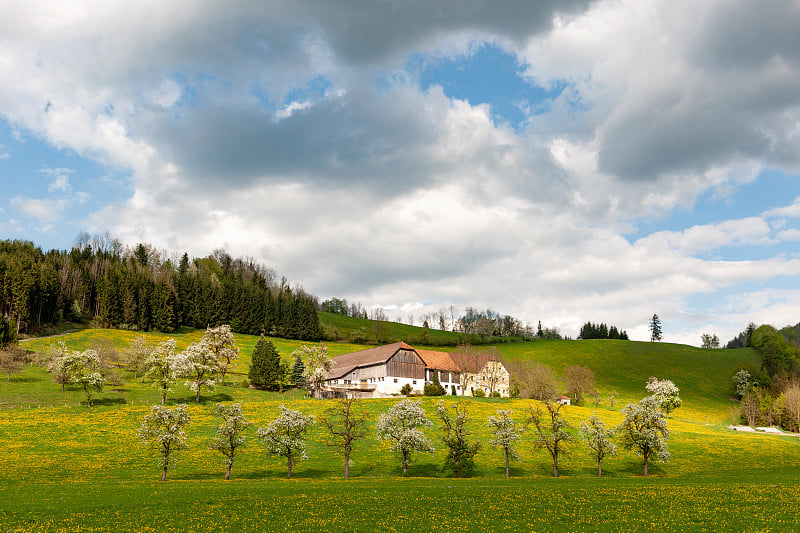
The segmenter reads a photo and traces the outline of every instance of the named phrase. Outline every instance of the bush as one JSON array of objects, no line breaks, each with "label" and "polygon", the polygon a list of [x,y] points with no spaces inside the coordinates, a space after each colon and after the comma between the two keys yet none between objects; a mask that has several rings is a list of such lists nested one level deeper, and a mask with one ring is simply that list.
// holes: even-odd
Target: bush
[{"label": "bush", "polygon": [[502,395],[498,392],[496,391],[492,393],[492,398],[500,398],[501,396]]},{"label": "bush", "polygon": [[331,341],[335,341],[342,340],[342,336],[338,328],[334,326],[329,326],[323,325],[323,336],[326,340]]},{"label": "bush", "polygon": [[241,387],[244,388],[249,388],[249,384],[250,385],[247,379],[245,379],[241,381]]},{"label": "bush", "polygon": [[407,396],[411,394],[412,390],[411,385],[407,383],[400,389],[400,393],[405,396]]},{"label": "bush", "polygon": [[361,344],[366,343],[369,339],[368,335],[366,331],[363,327],[359,327],[351,330],[348,336],[348,342],[355,344]]},{"label": "bush", "polygon": [[441,396],[446,394],[445,390],[440,384],[432,383],[428,383],[424,385],[423,392],[425,396]]},{"label": "bush", "polygon": [[446,394],[446,390],[444,388],[441,384],[438,377],[438,371],[434,370],[433,373],[433,379],[432,383],[428,383],[424,385],[423,390],[425,396],[441,396]]},{"label": "bush", "polygon": [[486,396],[484,390],[479,388],[473,391],[473,397],[477,397],[479,398],[484,397]]}]

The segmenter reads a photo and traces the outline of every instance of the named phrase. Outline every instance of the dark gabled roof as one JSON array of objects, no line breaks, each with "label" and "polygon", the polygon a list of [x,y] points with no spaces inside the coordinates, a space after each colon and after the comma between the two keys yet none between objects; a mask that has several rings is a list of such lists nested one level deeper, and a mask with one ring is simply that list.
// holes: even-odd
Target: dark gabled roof
[{"label": "dark gabled roof", "polygon": [[398,342],[391,344],[385,345],[340,355],[332,359],[333,367],[331,371],[327,374],[326,379],[338,379],[345,375],[353,369],[357,367],[369,366],[386,362],[400,350],[408,350],[416,352],[416,350],[404,342]]}]

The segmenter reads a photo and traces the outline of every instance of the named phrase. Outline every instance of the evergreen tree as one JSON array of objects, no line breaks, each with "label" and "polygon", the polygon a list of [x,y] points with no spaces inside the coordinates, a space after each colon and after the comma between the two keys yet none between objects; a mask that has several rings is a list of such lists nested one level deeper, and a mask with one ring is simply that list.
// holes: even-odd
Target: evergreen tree
[{"label": "evergreen tree", "polygon": [[292,384],[299,389],[304,389],[306,386],[306,381],[304,376],[305,370],[305,366],[299,354],[296,354],[295,360],[291,370],[292,374]]},{"label": "evergreen tree", "polygon": [[17,330],[15,321],[13,317],[6,317],[0,316],[0,349],[10,345],[16,345],[18,341]]},{"label": "evergreen tree", "polygon": [[660,341],[662,340],[662,335],[661,322],[657,314],[654,314],[650,322],[651,342]]},{"label": "evergreen tree", "polygon": [[433,374],[432,383],[428,383],[424,385],[423,390],[424,395],[429,396],[441,396],[446,394],[446,390],[444,388],[441,384],[438,376],[439,372],[438,370],[433,370],[432,373]]},{"label": "evergreen tree", "polygon": [[257,388],[269,390],[276,390],[281,386],[282,380],[281,372],[282,372],[280,356],[272,342],[262,335],[257,342],[254,349],[248,376],[251,384]]}]

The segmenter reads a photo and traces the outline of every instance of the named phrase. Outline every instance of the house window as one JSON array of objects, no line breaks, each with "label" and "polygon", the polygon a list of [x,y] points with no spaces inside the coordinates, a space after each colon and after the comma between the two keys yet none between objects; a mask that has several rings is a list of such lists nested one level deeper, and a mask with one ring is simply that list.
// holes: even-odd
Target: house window
[{"label": "house window", "polygon": [[398,379],[396,378],[394,378],[394,383],[398,383]]},{"label": "house window", "polygon": [[417,381],[415,380],[413,380],[413,384],[416,385],[417,383]]}]

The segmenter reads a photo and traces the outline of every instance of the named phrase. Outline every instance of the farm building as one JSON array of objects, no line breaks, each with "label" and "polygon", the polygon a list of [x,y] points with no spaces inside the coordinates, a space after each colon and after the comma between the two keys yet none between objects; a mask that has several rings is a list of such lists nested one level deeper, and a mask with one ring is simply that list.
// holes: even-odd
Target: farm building
[{"label": "farm building", "polygon": [[[477,388],[485,389],[484,393],[499,392],[503,397],[508,397],[508,373],[499,361],[493,359],[487,362],[479,372],[467,374],[462,371],[449,353],[416,349],[403,342],[386,345],[341,355],[333,358],[333,367],[326,377],[326,385],[329,391],[379,397],[387,395],[398,394],[404,385],[409,385],[415,394],[421,394],[425,384],[433,382],[434,372],[438,373],[439,381],[448,394],[464,395],[465,391],[469,394]],[[471,389],[466,389],[466,383],[471,383]]]},{"label": "farm building", "polygon": [[477,390],[482,390],[485,395],[490,396],[495,393],[499,394],[502,397],[509,397],[510,383],[510,375],[501,362],[495,358],[489,358],[480,368],[477,372],[464,372],[466,394],[473,394]]}]

